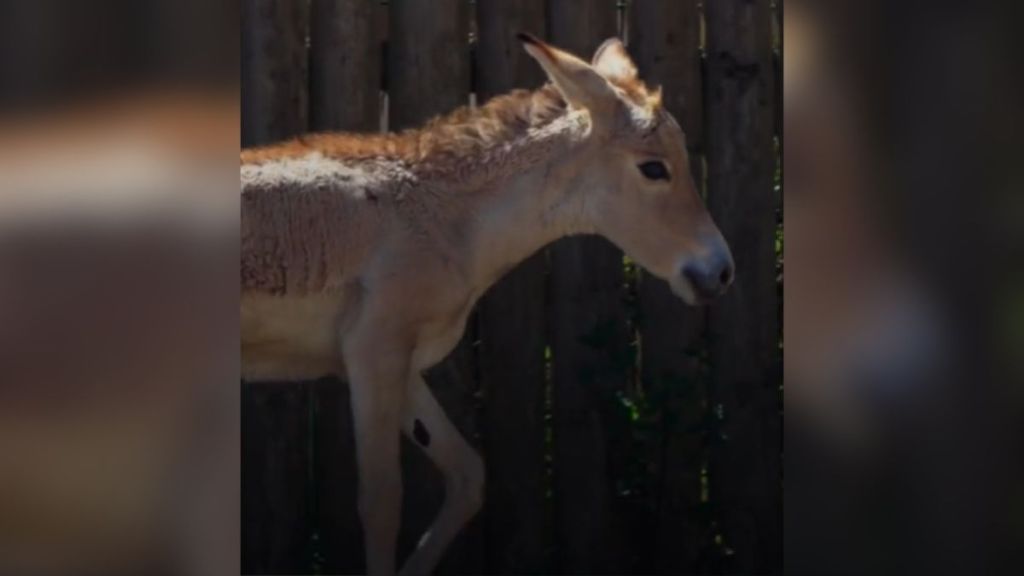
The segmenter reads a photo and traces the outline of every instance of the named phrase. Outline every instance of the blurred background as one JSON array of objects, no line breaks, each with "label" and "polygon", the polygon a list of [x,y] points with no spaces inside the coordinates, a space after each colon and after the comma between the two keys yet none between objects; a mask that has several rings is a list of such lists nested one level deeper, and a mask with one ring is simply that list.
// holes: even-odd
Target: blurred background
[{"label": "blurred background", "polygon": [[1024,494],[1021,481],[1024,393],[1021,386],[1022,326],[1021,178],[1014,165],[1020,154],[1021,81],[1011,2],[922,2],[846,1],[785,2],[784,82],[786,267],[785,326],[786,445],[785,514],[786,572],[798,574],[1019,573],[1024,533]]},{"label": "blurred background", "polygon": [[0,4],[0,574],[227,574],[238,572],[238,395],[237,298],[238,4],[214,0],[134,1],[14,0]]},{"label": "blurred background", "polygon": [[[240,570],[240,402],[237,384],[237,154],[239,143],[240,1],[121,1],[11,0],[0,5],[0,574],[224,574]],[[1016,2],[886,2],[882,0],[782,0],[783,201],[786,227],[783,363],[785,397],[783,571],[792,574],[1019,573],[1024,549],[1024,269],[1024,206],[1018,166],[1024,94],[1020,72]],[[717,555],[702,571],[726,573],[730,562]]]}]

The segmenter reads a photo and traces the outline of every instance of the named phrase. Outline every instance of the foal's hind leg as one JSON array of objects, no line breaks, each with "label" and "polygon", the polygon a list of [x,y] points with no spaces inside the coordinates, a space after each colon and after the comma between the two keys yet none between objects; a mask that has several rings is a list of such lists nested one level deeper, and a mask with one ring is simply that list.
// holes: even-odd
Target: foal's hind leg
[{"label": "foal's hind leg", "polygon": [[410,380],[407,401],[402,424],[403,431],[424,451],[443,474],[446,488],[445,497],[442,507],[437,517],[421,539],[417,548],[399,573],[403,576],[422,576],[430,573],[440,560],[445,550],[461,529],[479,510],[482,504],[484,481],[484,465],[482,459],[457,430],[435,399],[420,375],[416,374]]}]

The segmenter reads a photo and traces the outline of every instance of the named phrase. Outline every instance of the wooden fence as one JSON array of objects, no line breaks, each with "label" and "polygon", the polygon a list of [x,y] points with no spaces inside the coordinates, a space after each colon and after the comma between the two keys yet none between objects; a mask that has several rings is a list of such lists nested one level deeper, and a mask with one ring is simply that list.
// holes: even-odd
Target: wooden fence
[{"label": "wooden fence", "polygon": [[[775,7],[765,0],[390,0],[243,0],[242,141],[247,147],[308,131],[402,129],[471,101],[481,102],[515,87],[536,87],[544,80],[538,66],[522,50],[513,34],[524,29],[587,58],[607,36],[624,36],[646,82],[664,86],[666,104],[686,131],[694,175],[735,255],[737,281],[726,297],[708,309],[687,308],[658,280],[635,268],[608,242],[592,237],[563,240],[522,264],[483,297],[455,354],[428,375],[429,384],[458,427],[484,455],[488,474],[485,509],[451,547],[437,573],[772,573],[781,571],[781,346],[780,221],[777,24]],[[243,387],[242,564],[245,573],[358,573],[363,569],[362,538],[355,506],[356,482],[347,389],[342,382],[329,379],[301,384],[248,384]],[[426,459],[407,441],[403,446],[405,492],[399,554],[408,554],[441,502],[443,484]]]}]

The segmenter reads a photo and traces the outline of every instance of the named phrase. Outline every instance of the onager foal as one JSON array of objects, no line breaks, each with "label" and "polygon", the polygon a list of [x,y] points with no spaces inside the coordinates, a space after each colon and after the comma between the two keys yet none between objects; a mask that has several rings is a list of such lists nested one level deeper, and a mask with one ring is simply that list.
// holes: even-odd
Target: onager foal
[{"label": "onager foal", "polygon": [[438,516],[402,570],[402,574],[429,574],[455,536],[482,506],[484,463],[448,419],[423,381],[421,372],[442,360],[458,342],[473,304],[505,272],[550,242],[567,235],[595,233],[607,237],[648,270],[668,281],[675,293],[691,304],[705,303],[721,293],[732,280],[733,264],[729,248],[705,209],[691,179],[683,132],[661,105],[660,90],[648,91],[619,39],[607,40],[588,63],[527,35],[519,35],[527,52],[541,64],[551,83],[534,92],[516,91],[475,109],[461,109],[418,130],[383,135],[315,134],[282,144],[242,152],[241,345],[245,380],[307,379],[335,373],[348,379],[351,392],[360,486],[358,504],[364,529],[367,567],[370,574],[393,574],[401,504],[400,429],[422,448],[446,478],[446,497]]}]

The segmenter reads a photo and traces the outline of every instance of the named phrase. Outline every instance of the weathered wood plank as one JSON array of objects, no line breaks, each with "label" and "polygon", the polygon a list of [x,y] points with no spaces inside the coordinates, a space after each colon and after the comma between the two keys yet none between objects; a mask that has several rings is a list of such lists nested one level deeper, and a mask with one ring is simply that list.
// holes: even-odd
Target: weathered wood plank
[{"label": "weathered wood plank", "polygon": [[[609,472],[608,408],[615,392],[626,385],[625,358],[628,346],[623,299],[623,255],[607,241],[593,237],[564,239],[551,248],[550,298],[548,315],[552,352],[553,451],[555,515],[555,534],[559,571],[579,573],[621,572],[622,562],[615,519],[614,487]],[[548,4],[548,31],[551,42],[588,60],[602,41],[616,34],[616,3],[612,0],[585,0],[577,2],[553,2]]]},{"label": "weathered wood plank", "polygon": [[346,384],[333,378],[319,380],[314,386],[313,469],[315,496],[314,524],[317,540],[313,542],[314,560],[325,574],[359,574],[365,572],[365,563],[361,525],[357,509],[358,480],[349,394]]},{"label": "weathered wood plank", "polygon": [[468,29],[468,4],[462,0],[436,0],[429,2],[414,0],[392,0],[390,4],[389,44],[388,53],[389,121],[390,129],[397,130],[421,124],[432,116],[449,111],[468,102],[469,84]]},{"label": "weathered wood plank", "polygon": [[242,464],[241,477],[242,499],[242,572],[251,574],[306,573],[310,571],[311,561],[310,546],[311,524],[308,465],[310,457],[308,441],[310,386],[301,384],[255,384],[244,384],[242,395]]},{"label": "weathered wood plank", "polygon": [[379,127],[380,110],[381,58],[375,12],[377,2],[373,0],[312,0],[310,27],[310,125],[313,130],[377,131]]},{"label": "weathered wood plank", "polygon": [[[696,573],[699,554],[708,529],[699,516],[701,497],[701,468],[705,455],[704,433],[698,429],[704,417],[706,394],[694,348],[702,343],[705,315],[703,309],[688,307],[672,293],[665,282],[641,271],[637,289],[639,310],[638,325],[641,344],[641,374],[644,390],[654,411],[657,438],[651,455],[651,491],[659,506],[653,538],[649,570],[661,573]],[[629,50],[638,64],[641,78],[650,86],[662,86],[665,108],[676,117],[684,131],[691,160],[691,172],[698,189],[702,182],[703,126],[699,0],[643,0],[630,3],[628,17],[630,33]]]},{"label": "weathered wood plank", "polygon": [[732,249],[736,264],[736,281],[726,296],[711,309],[709,318],[713,372],[713,399],[720,414],[718,437],[711,453],[711,491],[725,547],[733,552],[724,557],[724,572],[773,573],[781,572],[781,426],[778,303],[774,256],[775,201],[771,186],[775,159],[773,147],[773,80],[770,7],[768,0],[718,0],[705,4],[708,36],[707,91],[709,183],[709,206]]},{"label": "weathered wood plank", "polygon": [[[545,397],[547,382],[545,371],[545,288],[546,256],[541,251],[513,270],[485,295],[479,307],[479,373],[484,397],[482,431],[487,471],[487,486],[483,516],[487,555],[486,570],[490,573],[539,573],[545,571],[546,538],[550,530],[548,501],[545,496],[547,477],[545,458]],[[515,35],[517,31],[528,31],[542,36],[544,32],[544,0],[480,0],[477,4],[478,26],[476,91],[479,103],[515,88],[534,88],[545,80],[537,63],[525,53]]]},{"label": "weathered wood plank", "polygon": [[283,2],[272,0],[245,0],[242,4],[241,22],[242,26],[242,146],[248,146],[280,140],[305,131],[308,127],[307,53],[306,40],[309,13],[307,2]]},{"label": "weathered wood plank", "polygon": [[[397,130],[420,125],[432,116],[445,113],[468,103],[470,74],[468,37],[469,23],[468,3],[463,0],[439,0],[428,2],[413,0],[391,0],[388,29],[387,82],[389,93],[389,130]],[[405,483],[402,528],[399,540],[399,558],[404,559],[413,549],[439,508],[445,490],[440,476],[422,453],[409,442],[403,442],[403,462]],[[471,336],[467,335],[448,359],[427,375],[427,381],[440,403],[454,423],[472,443],[476,443],[475,356]],[[470,544],[481,540],[480,523],[474,522],[464,530],[448,550],[438,572],[480,572],[480,546]],[[476,317],[470,317],[470,328]]]}]

